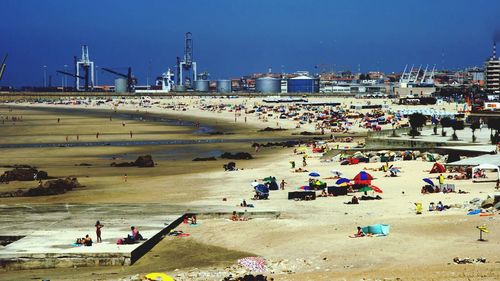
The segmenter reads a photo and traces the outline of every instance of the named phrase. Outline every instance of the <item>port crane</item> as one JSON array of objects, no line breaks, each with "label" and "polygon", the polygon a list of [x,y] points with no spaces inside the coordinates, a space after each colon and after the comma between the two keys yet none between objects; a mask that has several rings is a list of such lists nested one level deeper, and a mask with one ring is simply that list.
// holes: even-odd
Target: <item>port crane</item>
[{"label": "port crane", "polygon": [[0,81],[1,81],[6,68],[6,62],[8,55],[9,54],[6,54],[2,62],[2,64],[0,64]]},{"label": "port crane", "polygon": [[120,77],[128,79],[127,80],[127,91],[131,93],[132,92],[135,90],[135,85],[137,84],[137,80],[132,74],[132,68],[130,67],[128,67],[127,72],[127,74],[125,74],[121,73],[109,68],[101,68],[102,70]]},{"label": "port crane", "polygon": [[[78,90],[79,90],[79,79],[84,80],[84,91],[88,91],[89,89],[89,75],[88,71],[85,71],[83,76],[78,73],[72,73],[60,70],[55,71],[60,74],[69,76],[75,78],[75,89]],[[76,58],[75,56],[75,60],[76,62]]]}]

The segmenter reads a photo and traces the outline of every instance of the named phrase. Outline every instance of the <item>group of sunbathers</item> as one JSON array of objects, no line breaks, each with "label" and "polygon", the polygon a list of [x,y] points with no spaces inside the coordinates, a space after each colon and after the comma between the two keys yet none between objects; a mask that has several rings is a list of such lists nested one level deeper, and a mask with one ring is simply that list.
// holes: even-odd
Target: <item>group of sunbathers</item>
[{"label": "group of sunbathers", "polygon": [[432,201],[429,205],[429,211],[443,211],[450,208],[450,206],[446,205],[442,205],[444,204],[440,201],[436,204],[433,202]]},{"label": "group of sunbathers", "polygon": [[92,246],[93,242],[90,236],[87,234],[86,236],[82,238],[78,238],[75,243],[76,245],[91,246]]}]

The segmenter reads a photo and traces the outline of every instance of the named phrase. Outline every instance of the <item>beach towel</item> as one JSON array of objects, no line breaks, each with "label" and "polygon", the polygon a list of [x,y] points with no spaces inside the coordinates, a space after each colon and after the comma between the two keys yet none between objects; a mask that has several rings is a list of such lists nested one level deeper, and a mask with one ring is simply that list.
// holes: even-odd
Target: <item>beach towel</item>
[{"label": "beach towel", "polygon": [[467,215],[476,215],[481,213],[481,210],[479,209],[475,209],[477,210],[473,210],[467,213]]}]

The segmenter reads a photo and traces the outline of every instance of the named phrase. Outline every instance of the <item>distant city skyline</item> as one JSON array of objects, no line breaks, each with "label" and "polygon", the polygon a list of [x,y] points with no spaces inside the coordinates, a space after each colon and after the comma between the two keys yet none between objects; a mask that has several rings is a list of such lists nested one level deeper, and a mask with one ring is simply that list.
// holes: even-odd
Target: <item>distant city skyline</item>
[{"label": "distant city skyline", "polygon": [[[500,1],[477,0],[405,1],[392,0],[380,1],[313,1],[273,0],[236,1],[224,0],[198,1],[134,1],[130,0],[114,1],[78,0],[67,1],[3,0],[0,15],[0,60],[8,52],[7,70],[0,86],[44,86],[44,72],[52,76],[52,85],[61,85],[62,77],[55,70],[63,70],[66,64],[71,72],[74,55],[79,57],[82,43],[89,46],[90,58],[97,66],[121,69],[131,66],[141,85],[145,84],[149,73],[150,83],[169,68],[174,69],[176,57],[183,57],[184,35],[188,31],[193,33],[194,58],[198,66],[198,72],[208,71],[213,79],[231,78],[258,72],[266,72],[270,66],[274,72],[292,72],[303,70],[318,72],[322,69],[331,70],[402,72],[406,65],[435,65],[440,69],[456,69],[471,66],[482,66],[485,59],[491,56],[493,40],[500,40]],[[98,71],[99,84],[112,84],[115,77]],[[72,85],[72,79],[67,79],[68,85]]]}]

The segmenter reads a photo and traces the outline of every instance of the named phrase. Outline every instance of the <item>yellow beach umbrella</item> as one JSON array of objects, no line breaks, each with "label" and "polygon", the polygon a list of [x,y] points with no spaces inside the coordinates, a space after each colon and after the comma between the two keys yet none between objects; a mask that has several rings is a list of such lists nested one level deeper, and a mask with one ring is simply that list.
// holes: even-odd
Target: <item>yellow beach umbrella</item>
[{"label": "yellow beach umbrella", "polygon": [[145,276],[146,280],[157,281],[175,281],[173,278],[164,273],[150,273]]}]

